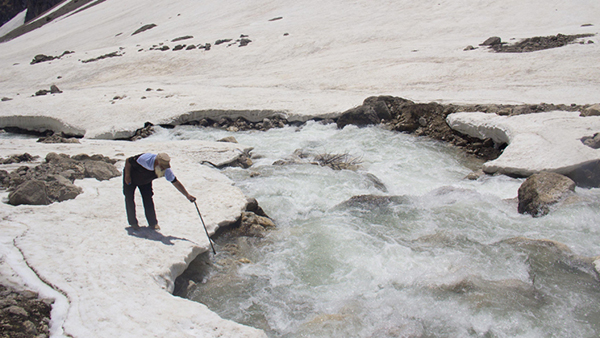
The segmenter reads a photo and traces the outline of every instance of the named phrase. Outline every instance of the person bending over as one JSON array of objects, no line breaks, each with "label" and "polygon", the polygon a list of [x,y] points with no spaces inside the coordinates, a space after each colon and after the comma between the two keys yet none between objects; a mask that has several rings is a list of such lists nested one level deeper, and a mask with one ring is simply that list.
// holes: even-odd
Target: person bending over
[{"label": "person bending over", "polygon": [[190,202],[194,202],[196,198],[188,193],[184,186],[178,181],[170,167],[170,157],[165,153],[145,153],[127,158],[123,174],[123,192],[125,196],[125,202],[128,221],[129,225],[136,230],[140,228],[136,217],[136,208],[134,198],[135,189],[138,188],[141,194],[146,218],[150,228],[156,230],[160,229],[156,216],[153,198],[152,180],[163,176],[177,188]]}]

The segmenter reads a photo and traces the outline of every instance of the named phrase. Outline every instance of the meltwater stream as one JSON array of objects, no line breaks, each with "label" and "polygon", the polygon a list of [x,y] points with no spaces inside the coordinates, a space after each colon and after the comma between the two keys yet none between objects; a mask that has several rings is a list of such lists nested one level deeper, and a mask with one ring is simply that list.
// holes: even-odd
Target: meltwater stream
[{"label": "meltwater stream", "polygon": [[[234,134],[219,130],[184,127],[160,131],[153,138],[214,140],[233,135],[239,142],[253,147],[254,164],[250,169],[230,168],[223,171],[249,196],[255,197],[278,226],[263,238],[236,238],[234,243],[218,240],[217,256],[210,258],[213,262],[188,297],[204,304],[223,317],[264,330],[271,337],[598,337],[600,333],[600,283],[591,258],[600,254],[600,189],[576,189],[579,199],[545,217],[535,218],[517,213],[517,190],[523,180],[503,176],[483,177],[473,182],[464,177],[481,165],[450,146],[423,138],[391,132],[377,127],[336,129],[335,125],[311,123],[301,127],[289,127],[262,132],[239,132]],[[309,153],[349,154],[362,160],[359,171],[335,170],[310,164],[272,165],[275,161],[290,157],[297,148]],[[376,205],[367,200],[343,203],[358,195],[398,196]],[[381,187],[375,177],[386,186]]]}]

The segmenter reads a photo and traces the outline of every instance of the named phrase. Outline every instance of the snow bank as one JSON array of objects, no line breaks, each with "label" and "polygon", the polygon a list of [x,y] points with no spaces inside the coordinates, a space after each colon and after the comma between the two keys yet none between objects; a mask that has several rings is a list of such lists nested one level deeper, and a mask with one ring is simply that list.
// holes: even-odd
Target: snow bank
[{"label": "snow bank", "polygon": [[573,170],[591,162],[600,159],[600,150],[584,145],[581,139],[586,136],[592,136],[600,131],[600,116],[579,117],[580,112],[570,112],[558,111],[545,113],[519,115],[509,117],[483,113],[456,113],[448,116],[447,121],[451,128],[465,134],[483,139],[491,138],[497,143],[507,143],[508,145],[499,158],[484,164],[482,169],[487,173],[499,173],[526,176],[545,170],[565,174],[572,172]]}]

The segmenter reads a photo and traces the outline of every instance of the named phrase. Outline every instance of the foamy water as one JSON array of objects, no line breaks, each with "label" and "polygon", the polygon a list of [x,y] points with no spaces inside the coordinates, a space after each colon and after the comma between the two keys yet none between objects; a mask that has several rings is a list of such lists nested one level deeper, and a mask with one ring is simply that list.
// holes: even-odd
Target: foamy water
[{"label": "foamy water", "polygon": [[[230,133],[218,130],[183,127],[156,132],[154,139],[198,139],[213,140],[232,135],[241,143],[253,146],[254,164],[250,169],[229,168],[223,171],[249,196],[255,197],[278,226],[263,238],[217,239],[217,254],[202,281],[193,290],[189,298],[203,303],[223,317],[263,329],[273,337],[597,337],[600,332],[600,284],[588,258],[600,254],[600,190],[577,189],[579,200],[542,218],[517,214],[516,192],[523,180],[503,176],[485,177],[473,182],[463,178],[480,164],[448,145],[375,127],[336,129],[335,125],[312,123],[302,127],[289,127],[262,132]],[[297,149],[314,153],[347,153],[363,161],[359,171],[338,171],[310,164],[272,165],[275,161],[289,157]],[[355,195],[400,196],[392,202],[377,206],[362,204],[349,206],[341,204]],[[570,254],[547,242],[528,241],[517,237],[557,240],[572,250]],[[377,184],[374,176],[385,185],[386,191]],[[239,258],[246,258],[251,263],[238,263]],[[260,174],[251,178],[251,171]]]}]

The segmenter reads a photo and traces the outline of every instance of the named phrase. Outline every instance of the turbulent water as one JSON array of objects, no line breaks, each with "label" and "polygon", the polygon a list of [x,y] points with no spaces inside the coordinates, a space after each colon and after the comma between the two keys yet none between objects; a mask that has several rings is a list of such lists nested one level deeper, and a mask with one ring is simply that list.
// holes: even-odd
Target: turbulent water
[{"label": "turbulent water", "polygon": [[[503,176],[483,177],[473,182],[464,177],[481,165],[452,147],[423,138],[391,132],[377,127],[336,129],[335,125],[310,123],[302,127],[289,127],[262,132],[240,132],[233,134],[220,130],[185,127],[160,131],[153,138],[214,140],[232,135],[241,143],[254,147],[254,165],[249,169],[230,168],[223,171],[249,196],[255,197],[278,226],[263,238],[219,239],[211,265],[200,264],[202,280],[187,294],[189,298],[203,303],[222,317],[262,329],[271,337],[596,337],[600,335],[600,283],[590,258],[600,254],[600,190],[577,189],[578,199],[544,217],[535,218],[517,213],[516,191],[523,181]],[[315,154],[348,154],[362,162],[359,171],[337,170],[310,164],[272,165],[276,161],[290,157],[296,149]],[[383,203],[343,203],[358,195],[398,196]]]}]

